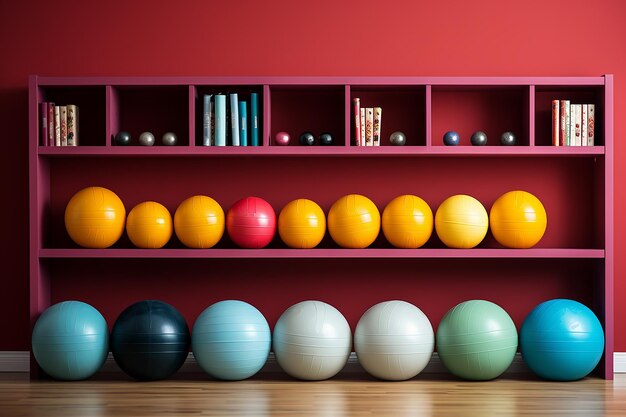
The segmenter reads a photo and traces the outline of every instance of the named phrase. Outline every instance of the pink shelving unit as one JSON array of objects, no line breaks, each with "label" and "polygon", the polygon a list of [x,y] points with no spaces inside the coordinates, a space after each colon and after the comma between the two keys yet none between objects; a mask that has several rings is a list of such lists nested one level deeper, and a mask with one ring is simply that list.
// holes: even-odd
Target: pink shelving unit
[{"label": "pink shelving unit", "polygon": [[[143,298],[161,298],[180,308],[190,324],[203,308],[223,298],[240,298],[257,305],[272,325],[286,307],[305,298],[323,299],[339,308],[353,327],[364,310],[383,299],[402,298],[423,308],[435,327],[444,313],[456,303],[473,298],[485,298],[504,306],[518,326],[535,305],[550,298],[574,298],[590,306],[602,320],[606,336],[605,356],[596,373],[607,379],[613,378],[613,76],[588,77],[98,77],[88,78],[31,76],[29,85],[30,239],[30,314],[32,324],[46,307],[64,299],[80,299],[98,307],[110,324],[126,305]],[[548,212],[548,229],[542,241],[532,250],[502,249],[490,234],[476,250],[447,250],[434,234],[424,248],[409,251],[392,248],[381,234],[371,248],[360,250],[339,249],[328,236],[313,250],[289,250],[277,238],[263,250],[239,250],[225,237],[213,250],[186,250],[174,237],[163,250],[135,249],[125,236],[109,250],[79,249],[65,233],[63,215],[66,203],[76,191],[92,184],[114,189],[128,210],[143,200],[158,200],[174,213],[179,202],[193,194],[212,195],[226,211],[234,201],[248,195],[262,196],[277,210],[290,200],[303,197],[315,200],[326,212],[339,196],[356,192],[370,197],[381,210],[397,194],[417,194],[435,209],[449,195],[464,193],[478,198],[488,210],[498,196],[515,188],[530,191],[541,199]],[[251,91],[260,95],[260,147],[202,147],[202,95],[236,91],[244,99]],[[596,105],[596,142],[594,147],[551,147],[550,101],[555,97]],[[47,147],[39,136],[39,103],[46,101],[80,106],[80,147]],[[364,106],[383,107],[382,147],[355,147],[350,105],[357,96]],[[158,139],[165,131],[175,131],[179,139],[177,147],[114,146],[113,135],[125,129],[136,139],[141,131],[152,131]],[[333,133],[333,146],[298,147],[298,135],[304,131]],[[461,147],[443,147],[441,136],[447,130],[457,130],[462,136]],[[486,147],[471,147],[468,137],[476,130],[485,130],[490,140]],[[407,133],[407,146],[392,147],[387,138],[396,129]],[[515,131],[517,146],[499,146],[499,137],[504,129]],[[272,139],[278,131],[288,131],[292,137],[291,146],[275,146]],[[38,376],[37,365],[32,361],[32,376]]]}]

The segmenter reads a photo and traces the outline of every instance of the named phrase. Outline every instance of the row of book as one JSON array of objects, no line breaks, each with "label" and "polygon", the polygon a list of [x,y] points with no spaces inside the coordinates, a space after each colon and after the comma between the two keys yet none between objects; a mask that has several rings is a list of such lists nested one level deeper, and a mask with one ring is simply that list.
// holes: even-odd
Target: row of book
[{"label": "row of book", "polygon": [[554,99],[552,102],[552,142],[554,146],[594,146],[595,138],[595,104],[575,104],[567,100]]},{"label": "row of book", "polygon": [[40,107],[41,133],[42,145],[53,146],[79,146],[79,126],[78,122],[79,110],[77,105],[57,105],[53,102],[41,102]]},{"label": "row of book", "polygon": [[356,146],[380,146],[380,142],[382,123],[382,107],[361,107],[360,98],[353,98],[353,110],[355,138],[354,138]]},{"label": "row of book", "polygon": [[[259,146],[259,116],[258,93],[251,93],[249,98],[250,110],[248,118],[248,101],[242,100],[237,92],[228,94],[204,94],[203,99],[203,146]],[[228,96],[229,105],[226,104]]]}]

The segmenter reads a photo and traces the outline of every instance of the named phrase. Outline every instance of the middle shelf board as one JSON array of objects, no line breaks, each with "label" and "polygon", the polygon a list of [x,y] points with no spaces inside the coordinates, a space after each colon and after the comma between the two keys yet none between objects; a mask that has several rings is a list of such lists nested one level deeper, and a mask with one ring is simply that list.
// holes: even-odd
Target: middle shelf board
[{"label": "middle shelf board", "polygon": [[379,259],[392,258],[438,259],[477,258],[512,259],[567,258],[604,259],[605,251],[601,249],[541,248],[539,249],[392,249],[258,249],[254,250],[244,249],[160,249],[156,250],[150,249],[40,249],[39,254],[40,259],[85,259],[89,258],[100,259],[128,258],[149,259],[155,258],[162,259],[214,258],[219,259],[248,259],[257,258],[261,259],[308,258],[328,259],[355,258],[375,258]]}]

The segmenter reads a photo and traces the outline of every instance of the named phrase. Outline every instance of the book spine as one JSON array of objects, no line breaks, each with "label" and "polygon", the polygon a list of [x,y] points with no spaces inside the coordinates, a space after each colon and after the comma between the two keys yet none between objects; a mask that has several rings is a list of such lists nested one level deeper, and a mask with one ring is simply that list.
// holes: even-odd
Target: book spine
[{"label": "book spine", "polygon": [[48,135],[47,142],[49,146],[55,146],[55,118],[54,111],[55,105],[53,102],[49,102],[47,107],[48,109]]},{"label": "book spine", "polygon": [[587,122],[588,136],[588,146],[594,146],[595,142],[595,105],[593,104],[589,104],[588,107],[588,118]]},{"label": "book spine", "polygon": [[49,127],[48,120],[48,107],[49,103],[43,101],[40,105],[40,122],[41,120],[40,130],[41,146],[49,146],[48,139],[48,125]]},{"label": "book spine", "polygon": [[375,107],[373,110],[373,146],[380,146],[381,125],[382,119],[382,107]]},{"label": "book spine", "polygon": [[570,124],[571,126],[571,113],[570,100],[564,100],[560,103],[563,108],[564,112],[563,111],[564,117],[564,134],[562,146],[572,146]]},{"label": "book spine", "polygon": [[552,146],[560,146],[559,134],[560,128],[560,101],[557,99],[552,100]]},{"label": "book spine", "polygon": [[251,93],[250,98],[250,140],[252,146],[259,146],[259,123],[258,100],[258,93]]},{"label": "book spine", "polygon": [[360,117],[361,137],[360,135],[361,141],[361,146],[365,146],[366,145],[365,140],[366,117],[366,110],[363,106],[360,109]]},{"label": "book spine", "polygon": [[354,98],[353,101],[354,128],[355,136],[354,140],[356,146],[361,146],[361,121],[360,102],[360,98]]},{"label": "book spine", "polygon": [[226,95],[219,94],[215,96],[215,146],[226,146]]},{"label": "book spine", "polygon": [[366,108],[366,117],[365,138],[366,146],[373,146],[373,108]]},{"label": "book spine", "polygon": [[581,146],[588,146],[588,129],[587,125],[588,115],[588,105],[584,103],[581,107]]},{"label": "book spine", "polygon": [[61,142],[61,146],[66,146],[68,145],[67,140],[67,106],[60,106],[60,128]]},{"label": "book spine", "polygon": [[61,131],[60,110],[60,106],[55,106],[54,110],[55,130],[55,146],[61,146]]},{"label": "book spine", "polygon": [[247,103],[244,101],[239,101],[239,132],[240,142],[241,146],[248,146],[247,129]]},{"label": "book spine", "polygon": [[233,92],[230,96],[230,114],[231,128],[232,146],[240,146],[239,133],[239,119],[238,98],[238,94]]},{"label": "book spine", "polygon": [[575,127],[574,134],[575,134],[574,141],[574,146],[581,146],[581,104],[576,104],[572,106],[572,123]]},{"label": "book spine", "polygon": [[206,93],[203,97],[203,146],[212,146],[212,122],[211,118],[212,112],[212,101],[211,99],[212,95]]},{"label": "book spine", "polygon": [[79,146],[79,137],[78,133],[79,129],[78,120],[78,107],[75,105],[67,105],[67,140],[68,146]]}]

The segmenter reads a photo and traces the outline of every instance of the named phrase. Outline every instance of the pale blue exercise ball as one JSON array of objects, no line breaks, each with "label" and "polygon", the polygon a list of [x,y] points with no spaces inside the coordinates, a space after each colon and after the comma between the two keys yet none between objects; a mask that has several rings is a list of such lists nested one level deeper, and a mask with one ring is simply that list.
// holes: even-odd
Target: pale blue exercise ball
[{"label": "pale blue exercise ball", "polygon": [[242,380],[250,377],[257,373],[266,363],[271,348],[271,332],[267,321],[260,311],[253,306],[245,302],[236,300],[225,300],[214,304],[205,309],[198,317],[193,327],[192,334],[192,350],[198,364],[206,373],[215,378],[225,380]]},{"label": "pale blue exercise ball", "polygon": [[32,337],[32,345],[33,353],[37,362],[44,372],[56,379],[65,380],[80,380],[88,378],[98,371],[104,363],[108,354],[108,331],[107,324],[103,316],[91,305],[78,301],[66,301],[54,305],[45,310],[34,326]]}]

